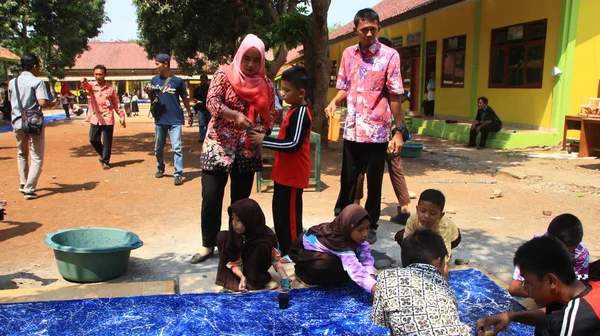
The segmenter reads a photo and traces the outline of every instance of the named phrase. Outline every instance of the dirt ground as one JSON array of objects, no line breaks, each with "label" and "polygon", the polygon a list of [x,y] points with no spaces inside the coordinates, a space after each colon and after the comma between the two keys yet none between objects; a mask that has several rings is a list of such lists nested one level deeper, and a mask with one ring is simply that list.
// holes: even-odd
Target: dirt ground
[{"label": "dirt ground", "polygon": [[[43,171],[38,186],[39,199],[26,201],[18,190],[15,141],[12,133],[0,133],[0,200],[7,200],[6,219],[0,223],[0,289],[68,285],[58,272],[52,250],[45,245],[45,235],[61,229],[84,227],[113,227],[134,231],[144,242],[144,246],[133,251],[127,273],[113,282],[149,281],[177,279],[177,275],[215,270],[216,257],[202,265],[192,265],[187,261],[201,246],[200,224],[201,180],[197,126],[184,128],[184,185],[174,187],[172,175],[159,179],[154,178],[155,160],[153,153],[154,131],[152,122],[142,110],[141,116],[130,118],[126,129],[116,128],[113,144],[112,169],[103,171],[88,140],[89,126],[82,117],[52,123],[46,129],[46,150]],[[454,258],[464,258],[483,267],[506,282],[510,280],[512,256],[517,247],[535,234],[544,232],[552,217],[565,212],[575,213],[583,221],[585,230],[584,240],[594,259],[600,258],[600,209],[600,160],[557,160],[526,157],[523,151],[511,152],[465,149],[459,144],[441,139],[417,136],[415,140],[425,142],[426,150],[420,158],[403,160],[409,188],[417,194],[428,188],[437,188],[445,193],[447,200],[446,212],[460,227],[463,237],[462,243],[453,253]],[[339,175],[341,167],[341,142],[331,144],[330,149],[321,153],[323,191],[318,193],[309,187],[304,194],[304,228],[332,219],[334,203],[339,189]],[[395,212],[397,204],[387,175],[384,180],[379,240],[373,247],[379,258],[398,265],[400,249],[393,240],[394,233],[401,227],[388,221]],[[260,193],[253,192],[252,196],[262,205],[271,226],[271,190]],[[168,143],[166,152],[167,174],[173,173],[171,150]],[[490,199],[494,189],[502,189],[503,198]],[[223,208],[223,227],[227,226],[225,208]],[[543,216],[543,210],[551,211],[553,216]],[[229,204],[227,191],[224,204]],[[416,200],[410,206],[413,212]]]}]

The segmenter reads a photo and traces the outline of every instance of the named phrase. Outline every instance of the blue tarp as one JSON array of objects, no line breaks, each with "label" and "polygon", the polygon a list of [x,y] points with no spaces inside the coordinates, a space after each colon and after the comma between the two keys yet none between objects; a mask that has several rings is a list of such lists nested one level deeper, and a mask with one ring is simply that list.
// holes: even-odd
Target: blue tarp
[{"label": "blue tarp", "polygon": [[[46,124],[55,120],[66,119],[66,115],[64,114],[56,114],[52,115],[44,116],[44,123]],[[10,125],[6,125],[0,126],[0,135],[1,133],[12,132],[13,130],[12,125],[8,124]]]},{"label": "blue tarp", "polygon": [[[0,305],[0,334],[5,335],[309,335],[389,335],[388,329],[370,323],[370,315],[372,302],[371,295],[355,284],[339,288],[321,288],[295,289],[290,292],[290,307],[286,310],[278,309],[277,292],[269,291],[240,294],[200,294],[153,296],[106,299],[92,299]],[[479,270],[470,269],[450,272],[450,283],[456,291],[462,320],[470,325],[483,316],[508,310],[524,310],[521,306]],[[533,335],[533,328],[514,323],[502,335]]]}]

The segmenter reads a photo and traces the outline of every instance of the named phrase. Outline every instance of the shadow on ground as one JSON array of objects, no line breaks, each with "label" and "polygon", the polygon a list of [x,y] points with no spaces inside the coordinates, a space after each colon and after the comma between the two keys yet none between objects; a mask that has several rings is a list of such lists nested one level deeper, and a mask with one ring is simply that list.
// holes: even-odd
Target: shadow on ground
[{"label": "shadow on ground", "polygon": [[35,231],[43,225],[36,222],[24,222],[6,221],[2,221],[0,224],[0,243],[16,237],[26,235]]},{"label": "shadow on ground", "polygon": [[88,182],[80,184],[65,184],[53,182],[55,183],[52,183],[58,187],[50,187],[43,188],[36,190],[39,192],[43,191],[47,191],[47,193],[41,193],[39,196],[40,198],[50,196],[54,194],[75,192],[83,190],[93,190],[98,186],[99,182],[93,181],[95,182]]},{"label": "shadow on ground", "polygon": [[46,286],[55,282],[59,279],[50,279],[42,278],[32,273],[26,272],[17,272],[10,274],[4,275],[0,275],[0,290],[11,289],[17,289],[21,287],[18,284],[20,279],[25,279],[34,281],[40,283],[38,287]]},{"label": "shadow on ground", "polygon": [[[146,153],[154,163],[154,133],[146,132],[133,135],[115,135],[113,139],[112,148],[112,155],[124,155],[128,153],[137,152]],[[197,141],[198,133],[182,132],[183,154],[184,168],[188,169],[199,168],[201,146]],[[98,155],[89,143],[80,146],[71,148],[71,156],[78,157],[98,157]],[[168,136],[164,150],[164,160],[166,165],[173,165],[173,154],[171,148],[170,140]],[[120,162],[115,162],[111,164],[114,167],[122,167],[131,165],[140,164],[146,160],[128,160]]]}]

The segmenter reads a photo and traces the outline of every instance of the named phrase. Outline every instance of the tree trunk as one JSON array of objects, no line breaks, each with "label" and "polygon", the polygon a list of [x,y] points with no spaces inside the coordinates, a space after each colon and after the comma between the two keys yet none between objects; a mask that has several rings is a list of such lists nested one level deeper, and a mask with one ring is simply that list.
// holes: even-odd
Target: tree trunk
[{"label": "tree trunk", "polygon": [[331,0],[312,0],[312,11],[304,42],[303,40],[305,65],[311,77],[311,81],[308,94],[309,102],[313,116],[313,130],[322,135],[321,139],[323,148],[328,148],[328,141],[327,136],[328,130],[327,119],[325,116],[324,110],[327,104],[327,95],[329,87],[331,64],[329,57],[327,15]]},{"label": "tree trunk", "polygon": [[282,44],[283,45],[280,45],[276,51],[274,47],[273,49],[274,55],[274,59],[272,63],[270,68],[267,71],[267,76],[272,80],[274,79],[282,66],[286,63],[287,59],[288,50],[286,46]]}]

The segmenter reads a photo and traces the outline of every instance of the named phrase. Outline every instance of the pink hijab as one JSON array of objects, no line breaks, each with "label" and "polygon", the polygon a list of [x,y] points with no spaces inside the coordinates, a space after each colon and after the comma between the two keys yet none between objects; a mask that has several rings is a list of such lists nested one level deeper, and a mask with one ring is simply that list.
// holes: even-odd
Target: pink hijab
[{"label": "pink hijab", "polygon": [[[263,41],[255,35],[249,33],[242,42],[236,53],[232,64],[224,66],[223,69],[235,93],[248,104],[248,110],[246,115],[253,125],[255,124],[257,115],[260,115],[264,128],[270,128],[270,112],[274,97],[273,93],[269,88],[266,76],[265,63],[265,47]],[[255,48],[260,52],[261,58],[261,63],[258,72],[252,76],[248,76],[243,73],[241,69],[241,65],[244,54],[251,48]]]}]

